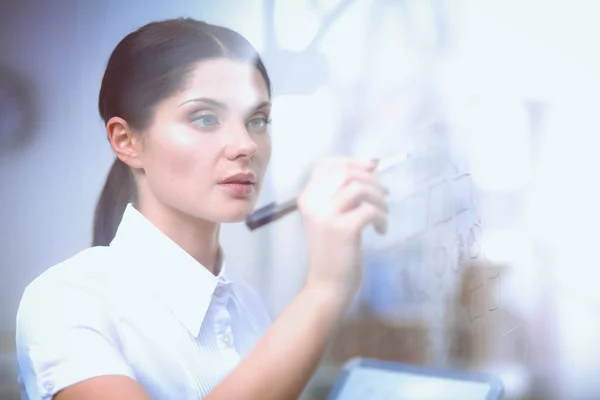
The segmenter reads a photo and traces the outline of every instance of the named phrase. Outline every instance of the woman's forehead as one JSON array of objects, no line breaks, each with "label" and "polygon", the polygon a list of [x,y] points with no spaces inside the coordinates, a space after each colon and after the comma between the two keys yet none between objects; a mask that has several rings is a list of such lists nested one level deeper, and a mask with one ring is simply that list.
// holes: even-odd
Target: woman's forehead
[{"label": "woman's forehead", "polygon": [[177,93],[178,100],[184,102],[196,98],[210,98],[234,107],[248,108],[269,100],[268,90],[265,81],[256,67],[247,62],[231,60],[223,58],[203,61],[197,64],[191,71],[186,85],[183,91]]}]

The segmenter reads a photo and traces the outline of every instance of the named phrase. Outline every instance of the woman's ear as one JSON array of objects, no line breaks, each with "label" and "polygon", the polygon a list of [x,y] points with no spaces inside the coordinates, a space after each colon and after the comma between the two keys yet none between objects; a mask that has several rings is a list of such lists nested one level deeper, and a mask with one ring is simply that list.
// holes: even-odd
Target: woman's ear
[{"label": "woman's ear", "polygon": [[107,135],[110,143],[117,157],[130,167],[139,169],[143,167],[140,155],[141,149],[140,137],[131,129],[126,121],[119,117],[113,117],[106,124]]}]

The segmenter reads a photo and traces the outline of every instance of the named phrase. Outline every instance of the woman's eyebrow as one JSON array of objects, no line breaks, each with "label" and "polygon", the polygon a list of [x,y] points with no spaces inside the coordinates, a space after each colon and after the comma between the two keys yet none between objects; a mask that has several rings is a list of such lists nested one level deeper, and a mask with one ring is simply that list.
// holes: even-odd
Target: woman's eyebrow
[{"label": "woman's eyebrow", "polygon": [[200,102],[205,103],[224,110],[228,109],[227,105],[224,103],[210,98],[204,97],[198,97],[200,98],[196,98],[190,99],[185,101],[179,105],[180,107],[188,103],[193,102]]},{"label": "woman's eyebrow", "polygon": [[[195,98],[187,100],[180,104],[179,106],[182,106],[188,103],[193,102],[199,102],[211,105],[217,108],[224,110],[228,110],[228,106],[224,103],[214,99],[206,97],[198,97],[200,98]],[[272,107],[270,101],[263,101],[252,107],[249,110],[246,114],[250,115],[251,114],[261,109],[266,108]]]},{"label": "woman's eyebrow", "polygon": [[271,107],[271,103],[268,101],[264,101],[251,108],[247,114],[251,114],[261,109],[265,108],[269,108]]}]

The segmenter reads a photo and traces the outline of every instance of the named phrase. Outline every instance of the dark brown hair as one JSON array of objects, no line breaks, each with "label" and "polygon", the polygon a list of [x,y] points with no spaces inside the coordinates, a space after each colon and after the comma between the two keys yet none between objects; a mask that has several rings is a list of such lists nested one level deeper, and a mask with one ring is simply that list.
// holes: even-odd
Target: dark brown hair
[{"label": "dark brown hair", "polygon": [[[116,47],[109,58],[102,82],[99,97],[99,113],[106,124],[112,117],[121,117],[135,130],[142,131],[151,124],[155,105],[185,86],[189,73],[196,63],[205,59],[226,58],[248,62],[255,66],[261,74],[271,96],[271,83],[265,67],[257,52],[245,38],[236,32],[226,28],[191,19],[181,18],[150,23],[127,35]],[[133,174],[129,167],[117,158],[111,168],[95,209],[92,246],[108,245],[113,239],[127,204],[136,201],[136,186]]]}]

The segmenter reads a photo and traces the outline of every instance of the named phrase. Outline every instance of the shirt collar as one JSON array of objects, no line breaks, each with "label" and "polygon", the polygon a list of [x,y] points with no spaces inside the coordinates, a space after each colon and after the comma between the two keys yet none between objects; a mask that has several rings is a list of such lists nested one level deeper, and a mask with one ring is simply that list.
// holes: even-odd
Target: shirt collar
[{"label": "shirt collar", "polygon": [[226,267],[224,259],[218,276],[214,275],[206,268],[155,226],[132,205],[128,204],[116,234],[110,246],[118,251],[125,257],[127,266],[132,268],[136,280],[148,283],[156,294],[162,299],[190,333],[197,337],[206,314],[216,289],[218,285],[229,287],[230,283],[225,274]]}]

